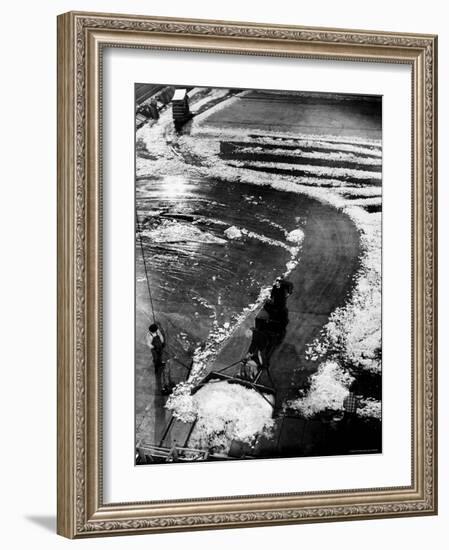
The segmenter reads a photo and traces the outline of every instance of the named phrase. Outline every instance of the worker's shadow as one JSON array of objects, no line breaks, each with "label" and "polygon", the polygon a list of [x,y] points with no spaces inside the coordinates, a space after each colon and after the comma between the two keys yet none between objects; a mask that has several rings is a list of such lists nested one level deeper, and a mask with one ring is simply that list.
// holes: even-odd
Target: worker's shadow
[{"label": "worker's shadow", "polygon": [[156,369],[154,375],[154,400],[155,422],[155,435],[157,440],[159,440],[163,432],[166,420],[167,412],[165,405],[167,397],[163,393],[163,379],[162,369]]},{"label": "worker's shadow", "polygon": [[25,516],[26,520],[39,526],[48,531],[55,533],[56,531],[56,516],[47,516],[31,515],[29,516]]}]

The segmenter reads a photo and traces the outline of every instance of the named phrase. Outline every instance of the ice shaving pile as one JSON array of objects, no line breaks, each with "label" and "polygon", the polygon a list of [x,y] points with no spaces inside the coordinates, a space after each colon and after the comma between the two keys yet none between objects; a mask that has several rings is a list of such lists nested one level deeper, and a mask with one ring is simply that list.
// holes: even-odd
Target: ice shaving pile
[{"label": "ice shaving pile", "polygon": [[192,422],[197,420],[189,441],[189,447],[213,450],[216,453],[226,453],[234,439],[251,445],[259,435],[266,435],[272,427],[274,422],[272,416],[273,408],[269,402],[272,396],[262,396],[256,391],[238,384],[221,381],[216,382],[212,381],[206,384],[192,396],[186,386],[178,387],[167,403],[168,409],[177,404],[172,410],[175,417],[185,422]]},{"label": "ice shaving pile", "polygon": [[290,402],[288,407],[299,411],[304,417],[309,418],[325,410],[336,411],[343,409],[343,402],[345,398],[349,393],[349,387],[354,378],[336,362],[328,361],[320,365],[317,372],[310,377],[311,384],[309,390],[306,395]]}]

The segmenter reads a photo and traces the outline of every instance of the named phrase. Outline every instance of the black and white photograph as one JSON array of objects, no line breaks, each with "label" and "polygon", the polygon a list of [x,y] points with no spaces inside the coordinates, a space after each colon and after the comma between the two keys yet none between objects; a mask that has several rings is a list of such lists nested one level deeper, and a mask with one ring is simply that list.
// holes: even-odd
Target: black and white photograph
[{"label": "black and white photograph", "polygon": [[382,453],[382,97],[312,91],[211,88],[138,82],[135,87],[135,464],[263,459]]}]

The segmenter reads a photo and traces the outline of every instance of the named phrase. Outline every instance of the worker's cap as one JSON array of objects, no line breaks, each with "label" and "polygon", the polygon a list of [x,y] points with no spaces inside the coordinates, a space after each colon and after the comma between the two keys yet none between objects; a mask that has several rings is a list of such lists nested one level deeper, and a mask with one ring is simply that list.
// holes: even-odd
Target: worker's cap
[{"label": "worker's cap", "polygon": [[149,327],[149,331],[152,332],[156,332],[158,330],[158,326],[155,324],[151,324]]}]

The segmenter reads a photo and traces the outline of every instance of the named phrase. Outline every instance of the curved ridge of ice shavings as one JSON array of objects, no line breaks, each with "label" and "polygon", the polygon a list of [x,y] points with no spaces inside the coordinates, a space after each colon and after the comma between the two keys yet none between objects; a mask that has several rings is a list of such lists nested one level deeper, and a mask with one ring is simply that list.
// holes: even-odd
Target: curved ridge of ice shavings
[{"label": "curved ridge of ice shavings", "polygon": [[[233,103],[243,96],[249,92],[247,91],[243,91],[238,94],[231,96],[227,99],[213,106],[202,113],[198,115],[193,119],[191,129],[191,134],[194,135],[201,126],[205,124],[205,120],[219,111],[226,107],[227,108]],[[220,89],[224,92],[221,97],[225,96],[231,91],[228,89]]]},{"label": "curved ridge of ice shavings", "polygon": [[322,151],[306,151],[300,148],[292,150],[283,148],[280,146],[274,149],[264,147],[263,145],[256,146],[236,146],[237,153],[256,154],[265,154],[283,157],[314,159],[330,161],[336,161],[360,164],[370,166],[381,166],[382,160],[380,156],[364,156],[350,152],[345,152],[332,150],[324,152]]},{"label": "curved ridge of ice shavings", "polygon": [[[200,89],[196,88],[190,92],[189,91],[190,105],[191,109],[197,110],[205,106],[209,103],[216,100],[226,96],[229,92],[229,89],[225,88],[213,88],[203,97],[201,99],[195,100],[194,92]],[[212,107],[203,113],[198,115],[197,114],[197,118],[202,117],[205,113],[209,113],[211,111],[221,104],[220,103],[214,107]]]},{"label": "curved ridge of ice shavings", "polygon": [[231,160],[226,162],[231,166],[245,168],[257,167],[258,168],[265,168],[289,170],[293,171],[298,170],[321,176],[327,176],[333,178],[347,178],[377,180],[382,180],[382,174],[378,172],[371,172],[371,171],[337,167],[318,166],[312,165],[301,165],[299,166],[295,164],[257,161],[249,161]]},{"label": "curved ridge of ice shavings", "polygon": [[355,277],[355,285],[350,297],[344,306],[337,308],[330,316],[328,322],[323,329],[320,336],[309,347],[306,354],[311,360],[317,360],[321,357],[339,356],[351,369],[355,374],[358,369],[374,373],[381,373],[381,361],[379,353],[381,346],[381,308],[382,304],[381,295],[381,240],[380,213],[369,213],[356,206],[352,206],[343,209],[361,229],[360,237],[363,253],[361,257],[361,265]]}]

